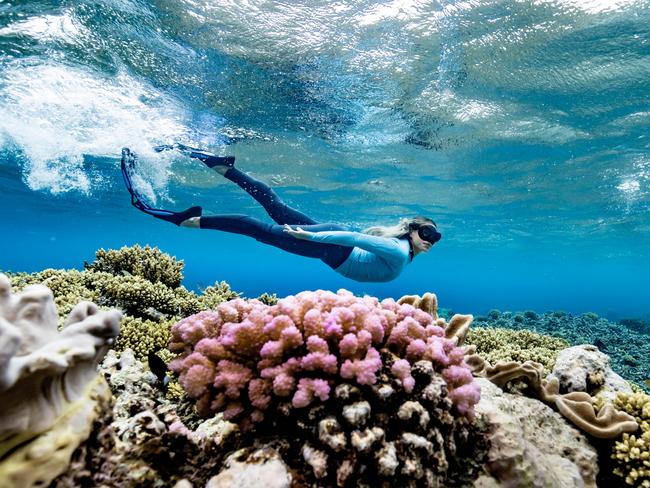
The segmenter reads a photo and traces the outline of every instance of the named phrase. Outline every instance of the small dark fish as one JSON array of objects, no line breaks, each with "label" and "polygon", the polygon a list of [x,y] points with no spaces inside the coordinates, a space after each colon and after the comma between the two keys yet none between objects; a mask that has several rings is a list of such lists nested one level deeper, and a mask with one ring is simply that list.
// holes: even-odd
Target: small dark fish
[{"label": "small dark fish", "polygon": [[153,352],[149,352],[148,357],[148,364],[150,369],[154,374],[157,378],[160,384],[163,391],[167,390],[167,385],[170,379],[167,373],[168,369],[166,364],[158,355]]}]

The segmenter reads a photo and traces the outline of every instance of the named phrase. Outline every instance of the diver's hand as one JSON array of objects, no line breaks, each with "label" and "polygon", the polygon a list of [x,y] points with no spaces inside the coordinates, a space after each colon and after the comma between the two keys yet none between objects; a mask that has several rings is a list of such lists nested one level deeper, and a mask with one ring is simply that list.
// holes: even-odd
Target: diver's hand
[{"label": "diver's hand", "polygon": [[287,224],[286,225],[285,223],[283,231],[296,238],[301,239],[309,240],[310,236],[314,233],[306,231],[305,231],[299,227],[296,227],[295,230],[292,228]]}]

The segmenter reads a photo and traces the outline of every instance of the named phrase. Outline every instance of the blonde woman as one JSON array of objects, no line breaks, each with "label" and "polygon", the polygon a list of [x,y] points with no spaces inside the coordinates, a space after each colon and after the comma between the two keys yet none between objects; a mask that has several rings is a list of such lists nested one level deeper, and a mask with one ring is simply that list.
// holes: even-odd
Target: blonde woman
[{"label": "blonde woman", "polygon": [[157,151],[176,149],[192,158],[200,159],[204,164],[238,185],[260,203],[276,224],[266,223],[254,218],[240,214],[203,216],[201,207],[193,207],[180,212],[152,208],[144,202],[131,183],[131,176],[137,161],[137,156],[126,148],[122,150],[122,173],[133,205],[140,210],[157,218],[185,227],[218,230],[250,236],[259,241],[295,254],[319,259],[343,276],[361,282],[386,282],[395,279],[417,254],[427,252],[441,237],[434,221],[424,217],[405,218],[392,227],[375,226],[358,233],[346,226],[329,223],[319,223],[302,213],[286,205],[271,188],[234,167],[234,156],[220,157],[202,150],[179,144],[155,147]]}]

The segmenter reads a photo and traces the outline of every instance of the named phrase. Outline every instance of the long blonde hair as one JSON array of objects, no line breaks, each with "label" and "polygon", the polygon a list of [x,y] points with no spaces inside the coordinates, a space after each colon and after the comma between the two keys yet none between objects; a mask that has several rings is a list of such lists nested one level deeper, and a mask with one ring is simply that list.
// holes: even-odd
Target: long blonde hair
[{"label": "long blonde hair", "polygon": [[397,225],[389,226],[374,226],[367,228],[362,231],[363,233],[376,236],[402,238],[409,234],[413,230],[415,230],[424,225],[436,225],[434,221],[428,218],[419,216],[411,218],[402,218]]}]

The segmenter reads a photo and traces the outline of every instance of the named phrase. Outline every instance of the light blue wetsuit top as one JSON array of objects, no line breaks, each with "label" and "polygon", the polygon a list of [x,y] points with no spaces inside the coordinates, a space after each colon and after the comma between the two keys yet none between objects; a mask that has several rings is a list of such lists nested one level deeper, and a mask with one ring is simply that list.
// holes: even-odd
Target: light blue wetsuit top
[{"label": "light blue wetsuit top", "polygon": [[311,233],[309,239],[314,242],[343,245],[354,248],[348,258],[334,270],[346,277],[362,282],[386,282],[395,279],[410,261],[410,246],[408,240],[398,238],[374,236],[358,232],[344,231],[324,231]]}]

